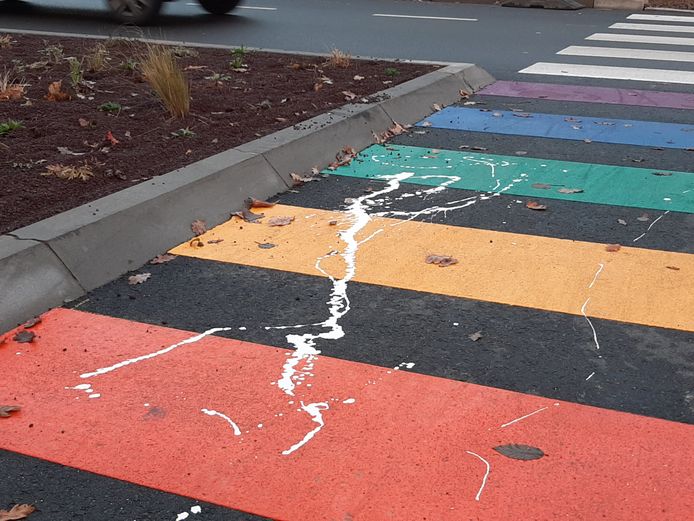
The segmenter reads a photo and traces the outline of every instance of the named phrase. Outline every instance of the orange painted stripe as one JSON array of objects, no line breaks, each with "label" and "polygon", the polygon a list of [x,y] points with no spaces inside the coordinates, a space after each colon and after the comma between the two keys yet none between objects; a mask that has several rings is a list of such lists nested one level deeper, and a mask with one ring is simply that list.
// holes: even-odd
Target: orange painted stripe
[{"label": "orange painted stripe", "polygon": [[[588,316],[647,325],[694,331],[694,255],[626,247],[615,253],[607,252],[602,244],[418,222],[374,218],[356,238],[362,240],[381,230],[374,238],[359,247],[355,281],[579,315],[584,311]],[[269,217],[281,215],[296,217],[291,225],[271,228],[267,223],[250,224],[234,219],[219,226],[202,237],[203,248],[184,244],[172,250],[175,254],[318,276],[324,276],[316,267],[316,259],[333,251],[343,252],[345,245],[337,233],[350,227],[347,214],[297,207],[280,205],[262,211]],[[443,269],[424,262],[429,253],[451,255],[459,260],[459,264]],[[322,260],[321,268],[339,279],[345,273],[342,258],[338,255]],[[263,250],[258,245],[266,242],[276,244],[275,248]],[[208,245],[207,240],[220,238],[225,242]],[[600,265],[604,266],[595,280]],[[337,219],[338,225],[329,225]]]},{"label": "orange painted stripe", "polygon": [[[39,336],[34,344],[7,343],[0,351],[2,402],[22,404],[22,412],[0,422],[0,447],[97,473],[274,518],[291,520],[540,519],[680,520],[689,518],[694,508],[694,430],[691,426],[319,356],[312,373],[292,401],[271,384],[279,376],[287,351],[212,336],[150,359],[86,380],[77,375],[133,357],[142,356],[190,337],[190,333],[59,308],[47,314],[36,330]],[[327,402],[329,409],[322,411],[325,425],[304,447],[289,455],[281,454],[317,426],[307,414],[296,410],[299,403]],[[491,448],[512,442],[540,447],[547,455],[536,461],[515,461],[498,454]],[[202,408],[225,413],[243,432],[237,437],[226,419],[201,413]],[[84,390],[65,389],[87,382],[102,396],[90,400]],[[478,456],[490,464],[488,479],[480,494],[486,465]],[[535,411],[539,412],[515,423],[510,422]]]}]

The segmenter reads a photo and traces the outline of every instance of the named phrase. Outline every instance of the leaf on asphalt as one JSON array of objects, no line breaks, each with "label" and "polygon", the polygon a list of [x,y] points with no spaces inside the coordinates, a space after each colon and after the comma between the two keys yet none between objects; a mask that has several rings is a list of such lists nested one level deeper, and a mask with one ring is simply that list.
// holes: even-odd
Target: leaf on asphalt
[{"label": "leaf on asphalt", "polygon": [[673,174],[670,172],[652,172],[652,175],[657,176],[670,176]]},{"label": "leaf on asphalt", "polygon": [[253,223],[265,217],[263,213],[258,214],[251,212],[250,209],[244,208],[243,210],[236,212],[232,213],[231,215],[242,219],[246,222]]},{"label": "leaf on asphalt", "polygon": [[675,266],[668,265],[667,267],[666,265],[666,268],[671,270],[678,271],[680,270],[680,268]]},{"label": "leaf on asphalt", "polygon": [[558,189],[558,193],[569,194],[581,193],[585,190],[578,188],[562,188]]},{"label": "leaf on asphalt", "polygon": [[10,417],[12,413],[21,410],[21,406],[0,406],[0,417]]},{"label": "leaf on asphalt", "polygon": [[280,216],[271,218],[266,222],[270,226],[284,226],[288,225],[293,222],[295,218],[292,216]]},{"label": "leaf on asphalt", "polygon": [[16,504],[8,511],[4,509],[0,510],[0,521],[14,521],[21,520],[26,518],[37,509],[32,505],[26,504]]},{"label": "leaf on asphalt", "polygon": [[164,254],[158,255],[149,262],[149,264],[153,264],[153,265],[166,263],[176,258],[176,256],[171,254],[166,253],[168,254]]},{"label": "leaf on asphalt", "polygon": [[432,105],[432,109],[437,112],[442,110],[442,108],[440,104],[435,103]]},{"label": "leaf on asphalt", "polygon": [[623,219],[618,219],[617,222],[621,225],[625,226],[627,225],[627,221]]},{"label": "leaf on asphalt", "polygon": [[608,244],[605,248],[606,251],[609,252],[616,252],[620,250],[621,249],[621,245],[619,244]]},{"label": "leaf on asphalt", "polygon": [[464,99],[468,99],[470,95],[469,93],[462,89],[460,90],[459,91],[459,95]]},{"label": "leaf on asphalt", "polygon": [[531,187],[537,189],[543,189],[545,190],[553,188],[551,184],[539,183],[535,183],[531,185]]},{"label": "leaf on asphalt", "polygon": [[525,204],[526,208],[533,210],[539,211],[543,211],[547,209],[547,206],[534,201],[530,201]]},{"label": "leaf on asphalt", "polygon": [[341,93],[345,96],[345,100],[347,101],[351,101],[358,97],[357,96],[357,95],[350,91],[342,91]]},{"label": "leaf on asphalt", "polygon": [[25,330],[19,332],[14,335],[13,340],[19,343],[32,343],[36,335],[30,331]]},{"label": "leaf on asphalt", "polygon": [[473,341],[477,341],[483,337],[481,331],[478,331],[469,335],[468,334],[468,338]]},{"label": "leaf on asphalt", "polygon": [[257,243],[259,248],[262,249],[271,249],[275,247],[276,247],[276,245],[272,243]]},{"label": "leaf on asphalt", "polygon": [[649,214],[645,213],[640,216],[636,218],[636,220],[642,222],[646,222],[650,220]]},{"label": "leaf on asphalt", "polygon": [[433,254],[426,257],[425,262],[428,264],[434,264],[440,267],[446,267],[457,264],[459,261],[451,256],[445,255],[439,255]]},{"label": "leaf on asphalt", "polygon": [[38,316],[31,319],[23,324],[24,329],[29,329],[33,327],[42,322],[42,317]]},{"label": "leaf on asphalt", "polygon": [[272,207],[276,205],[276,203],[269,202],[250,197],[245,200],[246,207],[250,209],[251,208],[268,208]]},{"label": "leaf on asphalt", "polygon": [[136,274],[129,277],[128,280],[128,284],[130,285],[134,285],[141,284],[148,280],[151,277],[151,273],[139,273],[141,274]]},{"label": "leaf on asphalt", "polygon": [[545,456],[544,452],[540,449],[532,446],[520,444],[507,444],[494,447],[493,449],[503,455],[509,458],[519,460],[527,461],[539,459]]},{"label": "leaf on asphalt", "polygon": [[207,231],[206,224],[206,222],[202,220],[196,220],[191,223],[191,229],[195,236],[199,236],[203,234]]},{"label": "leaf on asphalt", "polygon": [[294,186],[300,186],[307,182],[318,181],[320,180],[320,177],[312,175],[300,175],[296,173],[290,173],[290,177],[292,180]]},{"label": "leaf on asphalt", "polygon": [[199,248],[204,247],[204,243],[203,242],[199,237],[196,237],[189,241],[189,246],[195,248]]}]

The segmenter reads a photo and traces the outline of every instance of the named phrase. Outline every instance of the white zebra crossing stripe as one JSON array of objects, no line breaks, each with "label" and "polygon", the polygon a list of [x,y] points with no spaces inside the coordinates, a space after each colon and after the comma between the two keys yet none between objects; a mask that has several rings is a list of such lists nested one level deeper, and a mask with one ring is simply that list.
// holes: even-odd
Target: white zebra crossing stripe
[{"label": "white zebra crossing stripe", "polygon": [[656,69],[649,69],[626,67],[621,67],[556,63],[538,62],[518,72],[526,74],[595,78],[642,81],[683,84],[694,84],[694,71],[687,71]]},{"label": "white zebra crossing stripe", "polygon": [[605,58],[615,58],[666,61],[685,62],[694,62],[694,52],[684,52],[643,49],[619,48],[601,47],[579,46],[570,46],[556,53],[560,55],[581,56],[585,56]]},{"label": "white zebra crossing stripe", "polygon": [[627,19],[637,20],[652,21],[670,22],[687,23],[694,23],[694,16],[685,16],[663,15],[634,14],[633,14],[627,17]]},{"label": "white zebra crossing stripe", "polygon": [[608,28],[614,29],[641,31],[668,32],[694,33],[694,26],[673,25],[655,24],[622,23],[614,23]]},{"label": "white zebra crossing stripe", "polygon": [[670,45],[689,46],[694,46],[694,38],[657,36],[634,34],[636,35],[628,34],[596,33],[585,38],[588,40],[592,40],[616,42],[654,44]]}]

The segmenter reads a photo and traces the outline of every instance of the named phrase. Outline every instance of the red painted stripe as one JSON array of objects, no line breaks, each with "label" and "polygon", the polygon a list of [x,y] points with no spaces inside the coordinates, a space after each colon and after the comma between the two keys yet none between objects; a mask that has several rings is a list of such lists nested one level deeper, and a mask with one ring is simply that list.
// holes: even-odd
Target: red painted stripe
[{"label": "red painted stripe", "polygon": [[[293,403],[270,382],[277,381],[287,351],[212,336],[162,355],[88,380],[101,398],[89,400],[84,392],[64,388],[85,382],[78,375],[125,359],[147,354],[189,337],[190,333],[63,309],[48,313],[36,330],[40,338],[33,344],[6,343],[0,350],[0,401],[23,405],[21,413],[0,421],[0,447],[79,468],[278,519],[308,520],[579,519],[589,520],[686,519],[694,509],[694,430],[691,426],[415,374],[321,357]],[[299,401],[329,403],[323,414],[326,426],[302,448],[288,456],[281,454],[317,426],[305,412],[296,412]],[[540,447],[548,455],[537,461],[514,461],[495,452],[492,447],[510,442]],[[201,408],[218,410],[236,422],[244,433],[237,437],[225,419],[202,414]],[[491,469],[480,499],[476,500],[487,466],[477,455],[489,462]],[[544,407],[540,412],[505,427],[500,426]]]}]

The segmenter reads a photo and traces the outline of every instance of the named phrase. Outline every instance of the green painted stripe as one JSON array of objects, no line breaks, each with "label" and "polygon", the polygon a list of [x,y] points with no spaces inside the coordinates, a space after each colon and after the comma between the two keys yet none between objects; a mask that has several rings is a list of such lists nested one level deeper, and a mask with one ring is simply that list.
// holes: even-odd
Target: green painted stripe
[{"label": "green painted stripe", "polygon": [[[330,173],[344,176],[364,178],[375,178],[406,172],[416,173],[406,182],[437,187],[448,180],[447,187],[485,192],[499,192],[520,196],[558,199],[581,202],[694,213],[694,174],[692,173],[551,160],[442,150],[434,150],[418,147],[373,145],[360,153],[358,158],[350,164]],[[560,188],[581,188],[584,192],[567,194],[559,192]],[[552,185],[550,189],[532,187],[536,183]],[[670,175],[654,175],[655,171]]]}]

